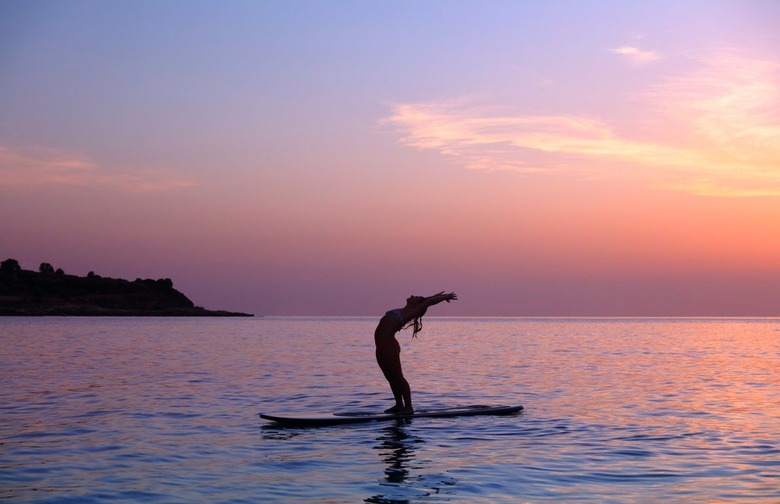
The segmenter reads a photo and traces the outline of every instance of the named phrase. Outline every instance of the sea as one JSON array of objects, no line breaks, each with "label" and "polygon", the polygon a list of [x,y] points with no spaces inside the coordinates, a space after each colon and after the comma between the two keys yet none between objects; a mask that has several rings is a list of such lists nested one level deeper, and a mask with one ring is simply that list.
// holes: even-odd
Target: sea
[{"label": "sea", "polygon": [[3,502],[62,503],[142,502],[173,503],[503,503],[528,502],[627,503],[688,502],[780,503],[780,319],[611,318],[425,318],[423,331],[413,340],[409,331],[399,333],[404,371],[412,387],[415,408],[484,404],[525,405],[520,415],[412,419],[315,428],[287,427],[262,420],[257,414],[312,413],[382,410],[394,402],[374,357],[373,333],[377,318],[0,318],[0,498]]}]

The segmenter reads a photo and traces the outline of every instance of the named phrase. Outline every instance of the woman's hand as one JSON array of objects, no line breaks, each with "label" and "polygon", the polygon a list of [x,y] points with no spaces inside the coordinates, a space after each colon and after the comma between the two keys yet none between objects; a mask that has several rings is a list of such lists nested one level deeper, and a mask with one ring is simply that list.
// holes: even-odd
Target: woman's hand
[{"label": "woman's hand", "polygon": [[447,301],[448,303],[452,300],[457,300],[457,296],[454,292],[446,293],[443,291],[428,298],[426,298],[436,303],[443,301]]}]

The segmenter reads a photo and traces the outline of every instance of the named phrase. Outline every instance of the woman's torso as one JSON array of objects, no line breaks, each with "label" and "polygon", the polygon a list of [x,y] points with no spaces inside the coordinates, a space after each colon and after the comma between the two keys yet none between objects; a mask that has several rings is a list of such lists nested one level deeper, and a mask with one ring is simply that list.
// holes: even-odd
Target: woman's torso
[{"label": "woman's torso", "polygon": [[377,346],[395,341],[395,333],[401,330],[405,321],[403,313],[401,309],[396,309],[386,312],[380,320],[375,332],[375,342]]}]

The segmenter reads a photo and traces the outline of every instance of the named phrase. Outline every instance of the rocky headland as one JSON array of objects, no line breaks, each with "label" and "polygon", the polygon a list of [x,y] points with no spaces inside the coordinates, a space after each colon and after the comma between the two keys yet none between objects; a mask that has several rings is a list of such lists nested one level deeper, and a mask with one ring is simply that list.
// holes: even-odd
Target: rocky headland
[{"label": "rocky headland", "polygon": [[42,263],[38,271],[23,270],[15,259],[9,259],[0,263],[0,316],[206,316],[210,317],[229,316],[254,316],[249,314],[217,310],[208,310],[194,305],[184,294],[173,288],[173,282],[169,279],[137,279],[133,281],[102,277],[91,272],[85,278],[66,274],[60,269],[55,270],[49,263]]}]

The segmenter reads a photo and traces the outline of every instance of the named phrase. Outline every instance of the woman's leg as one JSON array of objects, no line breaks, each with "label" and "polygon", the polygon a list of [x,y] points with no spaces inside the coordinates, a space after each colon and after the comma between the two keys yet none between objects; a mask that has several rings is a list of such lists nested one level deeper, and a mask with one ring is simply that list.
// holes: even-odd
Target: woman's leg
[{"label": "woman's leg", "polygon": [[399,376],[399,380],[398,385],[405,403],[403,410],[410,413],[413,411],[410,386],[408,382],[405,378],[402,373]]},{"label": "woman's leg", "polygon": [[377,359],[378,363],[390,385],[392,391],[395,398],[396,406],[390,410],[401,410],[407,412],[412,412],[411,390],[408,382],[403,375],[400,358],[400,352],[390,351],[381,351],[377,350]]},{"label": "woman's leg", "polygon": [[386,412],[394,412],[403,408],[403,397],[401,389],[398,386],[398,382],[395,377],[395,374],[392,354],[384,349],[377,348],[376,357],[378,364],[390,386],[392,392],[396,402],[395,406],[387,410]]}]

